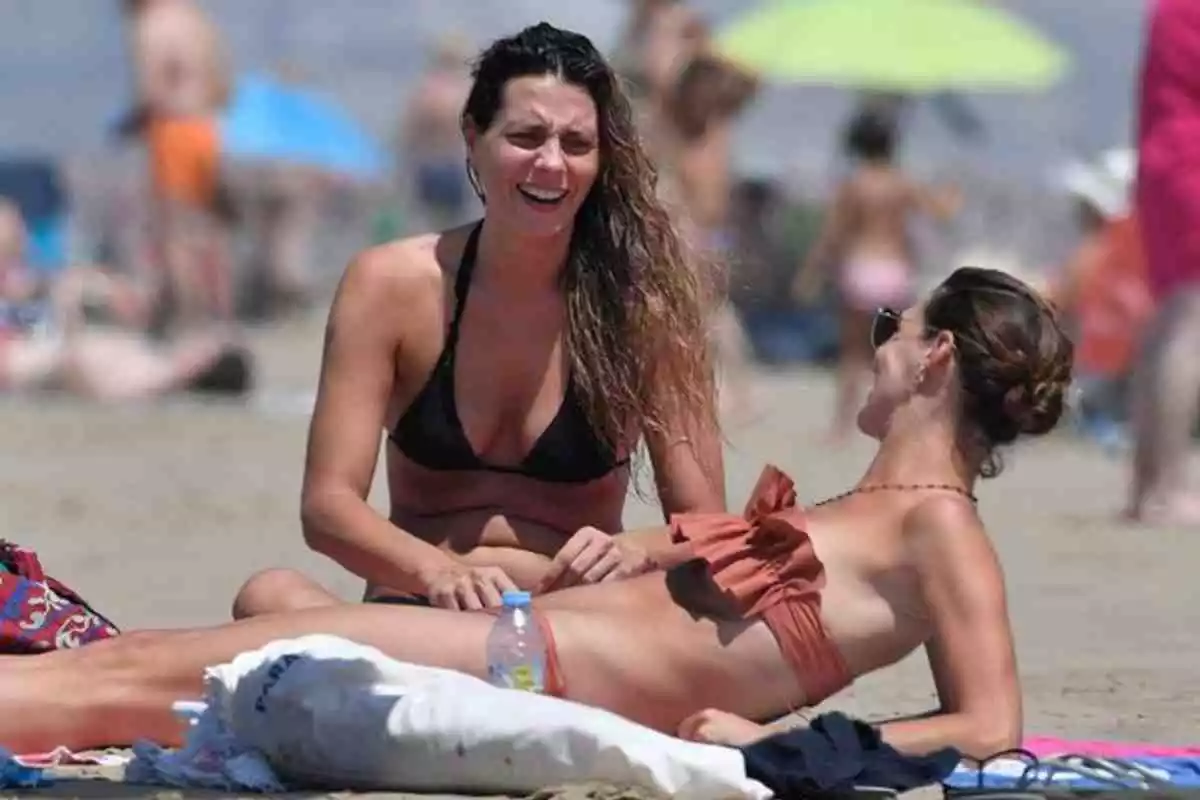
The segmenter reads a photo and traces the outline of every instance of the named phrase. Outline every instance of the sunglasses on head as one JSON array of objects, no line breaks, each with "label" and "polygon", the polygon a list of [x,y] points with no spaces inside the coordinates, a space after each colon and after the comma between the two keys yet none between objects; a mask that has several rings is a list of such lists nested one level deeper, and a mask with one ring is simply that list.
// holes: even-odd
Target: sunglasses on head
[{"label": "sunglasses on head", "polygon": [[881,308],[876,311],[871,328],[871,346],[876,349],[882,346],[898,332],[901,322],[901,312],[888,308]]}]

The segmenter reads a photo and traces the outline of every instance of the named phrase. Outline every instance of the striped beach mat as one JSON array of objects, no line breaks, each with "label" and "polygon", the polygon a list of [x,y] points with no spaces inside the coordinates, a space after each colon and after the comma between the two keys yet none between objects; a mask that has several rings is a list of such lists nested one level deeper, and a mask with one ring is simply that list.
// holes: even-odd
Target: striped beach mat
[{"label": "striped beach mat", "polygon": [[1130,753],[1119,756],[1081,753],[1039,754],[1023,749],[1000,754],[981,763],[963,761],[943,783],[948,796],[986,796],[995,800],[1003,796],[1104,795],[1135,793],[1139,795],[1171,796],[1181,794],[1200,797],[1200,757],[1193,755],[1149,755]]}]

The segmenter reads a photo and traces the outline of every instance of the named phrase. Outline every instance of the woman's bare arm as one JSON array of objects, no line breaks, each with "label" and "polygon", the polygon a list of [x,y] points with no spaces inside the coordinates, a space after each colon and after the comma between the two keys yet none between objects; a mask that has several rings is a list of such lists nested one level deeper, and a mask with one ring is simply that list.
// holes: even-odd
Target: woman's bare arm
[{"label": "woman's bare arm", "polygon": [[[689,414],[686,409],[680,409],[677,417],[669,422],[666,430],[647,430],[645,434],[664,520],[669,522],[673,514],[683,512],[723,512],[725,508],[723,454],[715,414],[711,412]],[[556,554],[540,586],[540,591],[552,591],[583,582],[591,582],[584,574],[593,567],[608,580],[640,574],[650,569],[667,569],[689,559],[687,549],[672,543],[669,524],[616,534],[589,527],[577,531]],[[613,569],[605,571],[599,562],[607,564]]]},{"label": "woman's bare arm", "polygon": [[724,512],[726,508],[725,481],[722,444],[718,430],[706,425],[695,424],[687,426],[679,426],[679,430],[692,430],[692,435],[647,433],[647,445],[654,471],[655,481],[664,519],[668,524],[624,532],[615,537],[620,545],[629,545],[645,553],[649,560],[660,569],[669,569],[690,558],[686,548],[681,548],[672,541],[670,520],[675,513],[710,512]]},{"label": "woman's bare arm", "polygon": [[719,433],[715,430],[697,430],[690,436],[662,434],[647,434],[647,445],[653,468],[656,487],[662,507],[664,520],[668,522],[673,514],[684,512],[724,512],[726,504],[723,456]]},{"label": "woman's bare arm", "polygon": [[379,453],[380,440],[392,395],[397,355],[422,319],[419,300],[424,294],[441,302],[437,276],[413,265],[412,244],[406,242],[368,250],[349,265],[336,292],[327,325],[318,394],[310,427],[302,494],[301,516],[305,538],[310,547],[372,583],[412,592],[424,592],[429,576],[452,565],[450,557],[433,546],[395,527],[366,502]]},{"label": "woman's bare arm", "polygon": [[[648,447],[654,468],[656,484],[665,521],[669,523],[673,514],[695,512],[724,512],[726,503],[722,449],[718,432],[714,430],[690,436],[647,435]],[[672,542],[670,524],[622,532],[614,537],[616,544],[644,554],[657,569],[669,569],[691,558],[687,548]]]},{"label": "woman's bare arm", "polygon": [[[675,419],[665,431],[646,431],[646,438],[664,519],[669,522],[673,514],[681,512],[723,512],[725,505],[723,458],[719,433],[715,423],[698,422],[699,414],[689,419]],[[667,569],[691,558],[686,548],[672,543],[669,524],[616,534],[587,527],[576,532],[556,554],[539,587],[539,592],[553,591],[583,582],[595,582],[586,574],[593,570],[600,580],[612,580],[639,574],[652,569]]]},{"label": "woman's bare arm", "polygon": [[671,525],[659,526],[628,531],[617,534],[614,538],[619,547],[629,547],[644,553],[655,569],[668,570],[690,560],[692,556],[689,549],[673,542],[671,536]]},{"label": "woman's bare arm", "polygon": [[662,508],[664,521],[669,521],[673,514],[683,512],[723,512],[726,508],[725,481],[722,443],[715,409],[694,409],[679,408],[676,419],[669,421],[666,430],[646,430],[645,438],[654,473],[656,487]]},{"label": "woman's bare arm", "polygon": [[956,498],[935,499],[924,503],[909,513],[905,523],[905,535],[912,552],[934,632],[926,648],[941,706],[939,712],[926,718],[882,724],[881,731],[884,739],[902,751],[923,754],[949,745],[974,758],[983,758],[1019,745],[1022,728],[1022,702],[1002,572],[998,558],[974,510]]},{"label": "woman's bare arm", "polygon": [[[904,753],[925,754],[950,746],[979,760],[1020,744],[1022,724],[1021,696],[1006,605],[1003,578],[998,559],[974,510],[958,499],[936,499],[921,504],[905,519],[905,535],[915,564],[934,631],[926,647],[941,707],[929,714],[886,722],[878,726],[884,740]],[[772,729],[711,708],[690,718],[681,725],[681,736],[703,741],[740,746],[773,733]]]}]

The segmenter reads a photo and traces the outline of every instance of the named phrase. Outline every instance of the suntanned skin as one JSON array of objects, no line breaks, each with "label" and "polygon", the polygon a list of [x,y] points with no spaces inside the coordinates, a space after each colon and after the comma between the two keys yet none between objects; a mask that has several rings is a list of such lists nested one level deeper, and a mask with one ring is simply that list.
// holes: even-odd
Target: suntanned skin
[{"label": "suntanned skin", "polygon": [[[428,381],[443,350],[454,307],[455,278],[471,225],[440,233],[422,235],[368,250],[347,269],[330,312],[318,396],[311,425],[303,491],[302,518],[307,544],[367,580],[369,594],[419,593],[443,608],[498,606],[505,588],[535,589],[626,577],[646,569],[645,553],[607,535],[620,532],[630,470],[621,467],[591,482],[570,485],[488,470],[434,471],[411,461],[390,440],[386,446],[390,511],[386,520],[365,502],[377,462],[381,431],[392,429]],[[565,300],[560,281],[576,212],[600,168],[595,106],[585,91],[543,75],[513,79],[506,88],[503,107],[487,131],[468,130],[468,146],[489,196],[454,362],[455,409],[474,452],[488,465],[519,465],[555,417],[563,401],[569,377],[565,344]],[[644,435],[664,514],[725,509],[721,444],[714,426],[690,426],[682,419],[668,421],[667,432],[630,431],[630,445]],[[294,572],[272,571],[253,578],[235,602],[235,617],[330,605],[340,601],[314,582]],[[552,212],[531,208],[515,188],[523,184],[564,188],[568,195]]]},{"label": "suntanned skin", "polygon": [[[808,532],[827,573],[822,620],[854,676],[878,670],[924,645],[939,693],[940,710],[926,718],[884,725],[884,738],[906,751],[923,752],[950,744],[978,757],[1016,744],[1022,727],[1020,695],[1000,564],[970,500],[950,490],[865,492],[807,510],[784,510],[782,516]],[[570,699],[609,709],[662,731],[692,733],[721,719],[709,708],[750,719],[768,719],[806,703],[798,682],[763,621],[743,618],[716,595],[703,569],[660,528],[633,535],[667,567],[628,580],[568,588],[535,599],[553,629]],[[202,669],[273,640],[322,631],[374,646],[399,659],[485,675],[485,640],[493,619],[487,614],[410,607],[347,605],[258,617],[205,630],[135,633],[73,651],[0,660],[0,744],[16,750],[37,750],[57,744],[83,748],[147,737],[177,743],[182,732],[170,709],[171,702],[200,694]],[[979,465],[956,447],[955,421],[946,412],[958,398],[944,393],[919,397],[891,410],[880,448],[860,484],[933,483],[972,489]],[[907,314],[899,341],[879,350],[877,372],[890,375],[888,360],[906,360],[904,338],[918,336],[923,322]]]}]

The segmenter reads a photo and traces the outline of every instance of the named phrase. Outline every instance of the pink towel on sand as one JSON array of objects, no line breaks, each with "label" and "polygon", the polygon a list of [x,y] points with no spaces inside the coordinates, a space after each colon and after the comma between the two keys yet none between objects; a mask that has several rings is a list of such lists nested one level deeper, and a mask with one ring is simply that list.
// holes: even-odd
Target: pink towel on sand
[{"label": "pink towel on sand", "polygon": [[1158,757],[1200,757],[1200,746],[1177,746],[1140,743],[1091,740],[1071,740],[1045,736],[1035,736],[1025,738],[1022,747],[1040,758],[1066,753],[1111,758],[1131,758],[1139,756]]},{"label": "pink towel on sand", "polygon": [[27,753],[11,756],[19,764],[26,767],[46,768],[64,766],[100,766],[121,765],[131,760],[131,756],[116,752],[87,751],[79,753],[74,752],[65,747],[60,746],[51,751],[39,753]]}]

